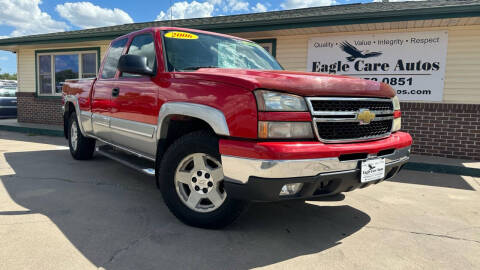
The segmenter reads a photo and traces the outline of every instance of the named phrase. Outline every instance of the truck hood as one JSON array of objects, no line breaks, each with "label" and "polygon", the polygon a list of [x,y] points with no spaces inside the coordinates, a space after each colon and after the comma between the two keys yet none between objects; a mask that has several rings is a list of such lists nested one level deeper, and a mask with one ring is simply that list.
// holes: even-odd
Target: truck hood
[{"label": "truck hood", "polygon": [[231,69],[203,68],[193,72],[183,72],[175,74],[177,78],[184,78],[215,81],[237,85],[252,91],[259,88],[282,91],[303,96],[344,96],[381,97],[390,98],[394,96],[395,92],[389,85],[373,81],[344,76],[306,72],[284,71],[247,70],[243,69]]}]

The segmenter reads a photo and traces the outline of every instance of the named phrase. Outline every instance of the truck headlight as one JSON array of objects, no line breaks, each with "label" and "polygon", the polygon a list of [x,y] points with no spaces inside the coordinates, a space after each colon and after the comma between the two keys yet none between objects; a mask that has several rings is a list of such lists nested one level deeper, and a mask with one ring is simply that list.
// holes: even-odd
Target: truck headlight
[{"label": "truck headlight", "polygon": [[275,139],[294,138],[299,139],[306,138],[310,139],[314,137],[313,136],[312,126],[311,122],[279,122],[259,121],[258,132],[258,137],[264,139]]},{"label": "truck headlight", "polygon": [[303,111],[307,111],[307,107],[304,98],[300,96],[278,92],[271,91],[265,90],[258,90],[254,92],[256,98],[259,111],[294,111],[298,112]]},{"label": "truck headlight", "polygon": [[392,133],[401,129],[401,117],[400,102],[397,95],[392,100],[393,104],[394,114],[394,118],[392,126]]}]

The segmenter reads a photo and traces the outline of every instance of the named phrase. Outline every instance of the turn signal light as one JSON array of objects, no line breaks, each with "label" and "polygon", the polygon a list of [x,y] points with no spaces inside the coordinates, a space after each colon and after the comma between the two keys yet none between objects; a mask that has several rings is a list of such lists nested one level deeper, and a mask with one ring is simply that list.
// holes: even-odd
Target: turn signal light
[{"label": "turn signal light", "polygon": [[313,138],[313,133],[312,126],[311,122],[280,122],[258,121],[258,137],[264,139],[279,139],[290,138],[305,139],[309,139]]},{"label": "turn signal light", "polygon": [[400,118],[402,114],[400,110],[395,110],[393,115],[395,119],[396,118]]},{"label": "turn signal light", "polygon": [[401,111],[399,110],[395,110],[394,113],[394,118],[392,128],[392,132],[393,132],[397,131],[401,129]]}]

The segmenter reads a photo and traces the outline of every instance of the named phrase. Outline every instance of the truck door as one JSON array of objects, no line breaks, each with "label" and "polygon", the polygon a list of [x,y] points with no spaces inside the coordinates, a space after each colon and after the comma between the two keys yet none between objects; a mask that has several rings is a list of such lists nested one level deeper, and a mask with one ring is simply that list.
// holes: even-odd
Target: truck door
[{"label": "truck door", "polygon": [[[157,124],[159,107],[158,102],[158,85],[153,81],[154,77],[138,75],[126,73],[121,73],[118,78],[116,86],[118,90],[118,94],[112,97],[111,124],[110,122],[112,141],[116,144],[136,151],[147,156],[154,157],[156,150],[151,146],[155,145],[155,132]],[[125,54],[141,55],[147,57],[147,64],[152,70],[156,71],[157,67],[156,46],[154,37],[151,31],[137,33],[132,39]]]},{"label": "truck door", "polygon": [[95,82],[92,95],[92,121],[93,133],[100,138],[107,141],[111,141],[110,118],[111,120],[111,105],[112,95],[116,94],[118,90],[116,76],[118,76],[117,67],[118,61],[124,50],[128,41],[128,38],[125,38],[112,42],[103,64],[99,79]]}]

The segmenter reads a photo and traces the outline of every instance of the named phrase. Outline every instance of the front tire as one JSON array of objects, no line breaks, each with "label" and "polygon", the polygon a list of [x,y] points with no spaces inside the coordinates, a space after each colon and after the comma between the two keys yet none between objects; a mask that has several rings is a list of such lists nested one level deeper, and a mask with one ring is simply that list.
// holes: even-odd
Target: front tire
[{"label": "front tire", "polygon": [[157,180],[164,200],[171,212],[179,219],[186,224],[197,227],[212,229],[222,228],[232,223],[244,210],[246,203],[242,201],[231,198],[223,188],[223,171],[218,146],[218,140],[215,135],[204,131],[199,131],[188,134],[175,141],[167,150],[157,170],[159,171]]},{"label": "front tire", "polygon": [[95,139],[88,138],[82,135],[77,119],[76,113],[74,111],[70,116],[69,120],[68,131],[68,139],[70,152],[73,158],[77,160],[87,160],[92,158],[95,148]]}]

